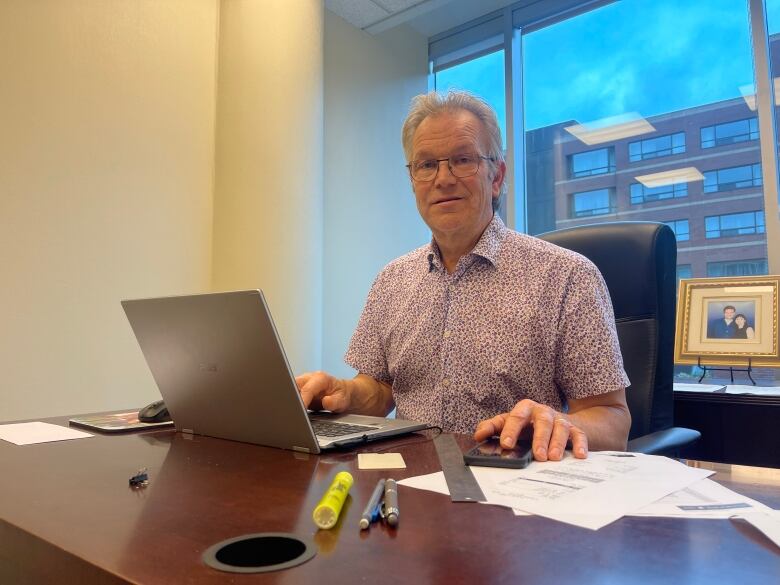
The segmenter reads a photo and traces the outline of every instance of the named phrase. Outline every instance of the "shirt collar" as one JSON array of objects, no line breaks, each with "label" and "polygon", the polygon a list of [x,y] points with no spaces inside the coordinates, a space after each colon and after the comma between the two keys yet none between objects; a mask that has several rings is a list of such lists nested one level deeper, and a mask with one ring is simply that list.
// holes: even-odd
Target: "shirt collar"
[{"label": "shirt collar", "polygon": [[[508,229],[498,215],[494,213],[493,217],[469,255],[474,255],[483,258],[495,266],[497,262],[501,242],[505,234]],[[426,260],[429,272],[443,269],[443,264],[439,247],[432,237],[426,256]]]}]

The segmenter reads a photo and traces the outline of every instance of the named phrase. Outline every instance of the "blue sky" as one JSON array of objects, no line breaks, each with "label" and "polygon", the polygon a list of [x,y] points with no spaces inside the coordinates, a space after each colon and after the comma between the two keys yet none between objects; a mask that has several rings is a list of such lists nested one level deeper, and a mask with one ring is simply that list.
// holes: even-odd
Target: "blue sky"
[{"label": "blue sky", "polygon": [[[569,120],[583,123],[628,112],[636,112],[645,117],[740,96],[739,86],[753,84],[753,69],[746,0],[622,0],[599,9],[525,35],[523,39],[523,60],[525,120],[527,130]],[[497,109],[502,125],[505,118],[503,63],[503,51],[438,73],[437,88],[462,87],[480,94]],[[780,0],[766,0],[770,33],[780,29]]]}]

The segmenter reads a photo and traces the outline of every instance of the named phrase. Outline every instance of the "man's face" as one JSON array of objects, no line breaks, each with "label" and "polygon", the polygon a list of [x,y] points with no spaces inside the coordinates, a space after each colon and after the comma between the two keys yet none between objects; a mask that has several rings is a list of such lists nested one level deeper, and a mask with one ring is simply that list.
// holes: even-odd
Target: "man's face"
[{"label": "man's face", "polygon": [[[468,177],[458,178],[452,175],[446,162],[442,162],[434,179],[428,182],[412,181],[418,210],[438,241],[459,241],[475,243],[493,216],[492,199],[499,197],[505,166],[500,162],[494,172],[491,161],[481,160],[477,173]],[[487,142],[482,122],[471,112],[459,110],[425,118],[416,130],[412,142],[412,160],[439,159],[466,153],[487,154]]]},{"label": "man's face", "polygon": [[735,310],[730,308],[726,308],[725,310],[724,308],[724,318],[727,320],[732,320],[734,316],[735,312]]}]

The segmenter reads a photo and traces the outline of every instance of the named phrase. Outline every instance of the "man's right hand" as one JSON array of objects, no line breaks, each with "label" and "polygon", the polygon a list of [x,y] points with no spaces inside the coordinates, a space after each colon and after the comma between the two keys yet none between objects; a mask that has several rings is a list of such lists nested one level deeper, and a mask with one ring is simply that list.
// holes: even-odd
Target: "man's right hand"
[{"label": "man's right hand", "polygon": [[351,396],[346,380],[339,379],[325,372],[319,371],[302,374],[296,377],[296,382],[305,406],[313,410],[328,410],[334,412],[343,412],[349,409],[351,401]]}]

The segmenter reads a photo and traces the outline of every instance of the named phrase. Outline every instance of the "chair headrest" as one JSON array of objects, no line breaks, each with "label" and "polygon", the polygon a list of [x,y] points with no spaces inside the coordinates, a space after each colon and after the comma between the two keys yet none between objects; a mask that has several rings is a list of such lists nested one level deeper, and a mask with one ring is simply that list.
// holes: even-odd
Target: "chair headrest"
[{"label": "chair headrest", "polygon": [[553,231],[537,236],[542,239],[582,254],[593,262],[603,275],[611,296],[616,319],[657,314],[659,297],[668,293],[669,287],[674,291],[676,276],[676,239],[670,227],[662,223],[650,222],[614,222],[581,226]]}]

